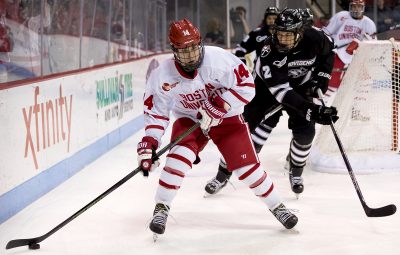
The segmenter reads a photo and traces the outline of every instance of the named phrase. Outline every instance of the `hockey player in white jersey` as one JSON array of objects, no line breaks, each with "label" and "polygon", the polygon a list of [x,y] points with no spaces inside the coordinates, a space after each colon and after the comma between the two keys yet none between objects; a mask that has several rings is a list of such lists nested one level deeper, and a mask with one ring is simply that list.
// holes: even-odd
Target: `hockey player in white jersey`
[{"label": "hockey player in white jersey", "polygon": [[202,125],[170,150],[160,176],[159,183],[155,198],[156,204],[149,227],[156,234],[164,234],[167,219],[172,202],[182,184],[184,177],[194,164],[199,162],[199,152],[203,150],[209,140],[214,142],[225,159],[229,170],[237,174],[238,178],[246,184],[284,226],[289,229],[294,227],[298,220],[296,216],[286,209],[270,177],[262,168],[252,143],[247,123],[242,118],[243,107],[255,96],[254,80],[246,67],[237,57],[221,48],[203,45],[199,31],[189,20],[185,19],[170,23],[169,31],[170,44],[175,58],[164,61],[151,74],[146,85],[144,100],[145,135],[138,145],[138,160],[145,175],[157,163],[152,161],[152,154],[159,146],[163,135],[170,121],[170,112],[174,114],[176,121],[173,123],[171,141],[199,121]]},{"label": "hockey player in white jersey", "polygon": [[337,54],[334,63],[334,67],[329,85],[329,87],[334,88],[339,87],[344,67],[351,63],[354,46],[360,41],[367,39],[374,39],[376,34],[376,25],[368,16],[364,16],[365,4],[365,0],[351,0],[349,6],[349,11],[341,11],[332,16],[327,26],[322,29],[333,38],[337,48]]}]

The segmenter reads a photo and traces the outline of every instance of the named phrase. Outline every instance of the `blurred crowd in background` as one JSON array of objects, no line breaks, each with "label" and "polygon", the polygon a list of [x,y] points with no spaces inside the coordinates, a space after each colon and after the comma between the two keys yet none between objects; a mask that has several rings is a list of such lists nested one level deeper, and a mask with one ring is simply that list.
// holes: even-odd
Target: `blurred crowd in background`
[{"label": "blurred crowd in background", "polygon": [[[249,32],[260,24],[266,7],[271,6],[298,8],[310,8],[314,13],[315,25],[320,27],[326,24],[332,14],[342,10],[347,10],[349,1],[319,0],[287,1],[244,0],[52,0],[0,0],[0,83],[32,78],[127,60],[169,50],[167,28],[170,21],[185,18],[190,19],[201,31],[205,43],[233,49]],[[377,24],[378,38],[385,38],[389,36],[397,36],[400,19],[400,0],[366,0],[366,14]]]}]

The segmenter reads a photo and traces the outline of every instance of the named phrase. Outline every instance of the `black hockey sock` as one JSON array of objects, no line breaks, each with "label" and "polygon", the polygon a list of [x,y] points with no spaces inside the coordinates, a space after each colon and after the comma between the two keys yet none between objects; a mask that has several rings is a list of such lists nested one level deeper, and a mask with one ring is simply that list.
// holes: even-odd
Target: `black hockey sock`
[{"label": "black hockey sock", "polygon": [[301,176],[303,171],[303,167],[297,167],[292,165],[290,170],[292,174],[292,176],[296,177],[300,177]]},{"label": "black hockey sock", "polygon": [[220,183],[224,182],[230,178],[232,174],[232,172],[228,171],[228,169],[220,165],[219,164],[218,172],[216,178]]}]

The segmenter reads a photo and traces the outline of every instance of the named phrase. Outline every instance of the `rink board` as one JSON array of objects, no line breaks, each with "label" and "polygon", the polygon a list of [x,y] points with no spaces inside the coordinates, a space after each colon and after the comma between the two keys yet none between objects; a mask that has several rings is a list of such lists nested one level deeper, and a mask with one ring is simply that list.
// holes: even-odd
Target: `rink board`
[{"label": "rink board", "polygon": [[[143,127],[143,115],[142,100],[147,69],[153,57],[149,57],[138,60],[110,66],[91,69],[83,72],[72,73],[54,78],[36,81],[32,83],[0,89],[0,113],[2,125],[0,132],[2,139],[0,146],[1,155],[0,160],[0,224],[73,175],[94,160],[139,130]],[[164,59],[171,55],[159,55],[156,59]]]}]

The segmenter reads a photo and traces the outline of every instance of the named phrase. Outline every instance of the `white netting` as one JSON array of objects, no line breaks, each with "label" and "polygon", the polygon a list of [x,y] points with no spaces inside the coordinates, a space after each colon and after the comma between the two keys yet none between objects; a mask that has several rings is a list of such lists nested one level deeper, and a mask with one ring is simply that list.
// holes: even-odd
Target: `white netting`
[{"label": "white netting", "polygon": [[[399,120],[398,115],[400,59],[399,55],[400,43],[392,41],[370,41],[361,43],[344,77],[333,104],[337,108],[340,119],[336,122],[335,127],[344,147],[354,171],[367,173],[390,169],[395,170],[400,170],[400,155],[398,151],[399,144],[398,139],[398,132]],[[309,163],[313,170],[325,172],[341,172],[347,170],[331,130],[329,126],[322,126],[311,152]]]}]

